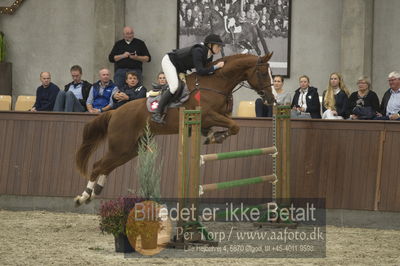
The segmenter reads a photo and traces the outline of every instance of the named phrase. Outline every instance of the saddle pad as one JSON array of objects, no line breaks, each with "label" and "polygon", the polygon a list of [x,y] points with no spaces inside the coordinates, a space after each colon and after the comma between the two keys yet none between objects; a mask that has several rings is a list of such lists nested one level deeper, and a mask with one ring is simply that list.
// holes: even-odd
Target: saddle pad
[{"label": "saddle pad", "polygon": [[[181,96],[177,101],[171,102],[168,106],[168,108],[175,108],[179,107],[188,100],[190,96],[190,92],[188,89],[186,83],[181,94]],[[153,96],[149,94],[147,98],[146,105],[149,112],[154,113],[155,113],[158,107],[158,104],[161,98],[162,94]]]}]

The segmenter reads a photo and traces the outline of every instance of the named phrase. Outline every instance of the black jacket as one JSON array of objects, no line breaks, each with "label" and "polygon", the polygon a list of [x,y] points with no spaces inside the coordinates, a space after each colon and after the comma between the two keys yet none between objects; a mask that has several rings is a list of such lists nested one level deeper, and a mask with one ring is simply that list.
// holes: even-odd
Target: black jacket
[{"label": "black jacket", "polygon": [[114,95],[112,99],[113,101],[113,109],[116,109],[126,103],[130,101],[142,98],[145,98],[146,96],[147,89],[143,86],[139,85],[136,86],[131,88],[126,85],[118,91],[123,92],[128,95],[129,99],[130,100],[117,101],[114,99]]},{"label": "black jacket", "polygon": [[[382,99],[381,105],[380,108],[380,113],[384,116],[386,116],[387,108],[388,103],[391,96],[391,89],[388,89],[385,93]],[[399,113],[400,115],[400,112]]]},{"label": "black jacket", "polygon": [[[307,107],[306,112],[310,113],[311,117],[314,118],[321,118],[320,109],[320,104],[318,92],[318,89],[314,87],[308,87],[308,92],[306,96],[306,101]],[[295,92],[292,102],[292,103],[291,107],[298,106],[298,102],[300,94],[300,88],[298,88]]]},{"label": "black jacket", "polygon": [[[79,100],[79,101],[83,107],[87,110],[86,106],[86,102],[89,95],[92,84],[84,80],[82,80],[82,97],[84,98]],[[70,87],[73,83],[74,82],[72,82],[65,85],[64,90],[66,92],[68,91]]]},{"label": "black jacket", "polygon": [[205,66],[212,61],[213,57],[207,58],[209,48],[206,46],[201,44],[197,44],[193,46],[175,50],[168,54],[172,63],[173,63],[176,68],[178,72],[184,73],[188,70],[195,68],[197,73],[200,75],[206,75],[211,74],[215,71],[213,66],[207,67]]},{"label": "black jacket", "polygon": [[[349,112],[349,100],[347,95],[343,90],[339,90],[341,91],[333,97],[335,97],[335,108],[338,115],[338,116],[342,116],[345,119],[349,118],[350,113]],[[327,110],[324,104],[325,94],[326,96],[326,91],[323,92],[322,109],[322,113],[323,113]]]},{"label": "black jacket", "polygon": [[379,99],[377,95],[374,91],[369,91],[367,95],[360,101],[358,103],[359,98],[357,90],[350,95],[349,100],[349,110],[350,114],[353,114],[353,111],[356,106],[368,107],[372,107],[373,111],[376,112],[380,112],[379,105]]},{"label": "black jacket", "polygon": [[142,70],[142,62],[128,58],[124,58],[118,61],[115,61],[114,56],[122,54],[126,52],[134,53],[139,56],[149,56],[149,63],[151,60],[151,56],[144,41],[140,40],[141,39],[134,38],[128,45],[124,39],[123,39],[116,42],[109,55],[109,61],[115,64],[115,70],[120,69],[128,68],[129,69],[138,69]]}]

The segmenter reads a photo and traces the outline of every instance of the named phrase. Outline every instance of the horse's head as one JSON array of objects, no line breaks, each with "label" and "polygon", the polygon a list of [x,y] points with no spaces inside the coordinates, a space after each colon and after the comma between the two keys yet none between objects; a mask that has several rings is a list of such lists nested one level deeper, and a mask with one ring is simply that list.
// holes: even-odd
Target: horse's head
[{"label": "horse's head", "polygon": [[272,75],[270,67],[268,62],[272,56],[272,53],[268,53],[270,54],[264,56],[258,57],[254,66],[250,68],[246,71],[247,81],[251,86],[262,98],[265,101],[269,104],[273,104],[275,102],[275,98],[272,92]]}]

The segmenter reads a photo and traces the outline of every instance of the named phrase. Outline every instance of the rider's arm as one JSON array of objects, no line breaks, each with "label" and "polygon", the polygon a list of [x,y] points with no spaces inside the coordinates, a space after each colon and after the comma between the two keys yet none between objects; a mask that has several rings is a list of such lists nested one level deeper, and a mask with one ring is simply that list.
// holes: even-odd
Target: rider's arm
[{"label": "rider's arm", "polygon": [[204,54],[204,50],[200,47],[195,47],[193,50],[192,54],[194,66],[196,70],[196,72],[200,75],[206,75],[213,74],[217,68],[213,66],[207,67],[206,68],[203,64],[203,59],[207,57],[207,54]]}]

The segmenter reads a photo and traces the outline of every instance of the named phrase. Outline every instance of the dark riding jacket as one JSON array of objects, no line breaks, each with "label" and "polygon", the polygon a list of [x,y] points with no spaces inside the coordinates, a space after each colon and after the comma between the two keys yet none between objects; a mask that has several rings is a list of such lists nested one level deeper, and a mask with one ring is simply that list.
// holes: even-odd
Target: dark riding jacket
[{"label": "dark riding jacket", "polygon": [[[308,92],[306,96],[306,100],[307,108],[306,112],[310,113],[311,117],[314,118],[321,118],[320,110],[321,108],[319,100],[319,97],[317,88],[312,87],[308,87]],[[291,108],[292,107],[297,106],[298,101],[300,96],[300,88],[298,88],[295,92],[292,102]]]},{"label": "dark riding jacket", "polygon": [[197,44],[193,46],[175,50],[172,52],[168,53],[169,57],[171,61],[174,65],[179,73],[186,73],[186,71],[195,68],[197,73],[200,75],[207,75],[212,74],[216,71],[214,66],[206,67],[208,63],[212,62],[213,56],[207,58],[209,48],[202,44]]}]

